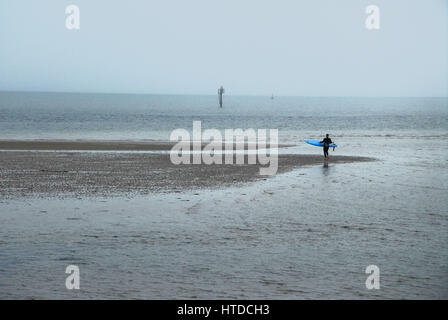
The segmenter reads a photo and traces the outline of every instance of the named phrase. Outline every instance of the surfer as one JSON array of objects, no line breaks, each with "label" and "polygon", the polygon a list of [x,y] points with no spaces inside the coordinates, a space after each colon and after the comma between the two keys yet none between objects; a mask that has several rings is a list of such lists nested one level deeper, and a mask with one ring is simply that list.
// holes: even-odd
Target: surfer
[{"label": "surfer", "polygon": [[328,152],[330,145],[331,144],[333,143],[331,139],[329,138],[329,134],[326,134],[326,136],[320,143],[324,144],[323,145],[324,158],[328,158],[329,156]]}]

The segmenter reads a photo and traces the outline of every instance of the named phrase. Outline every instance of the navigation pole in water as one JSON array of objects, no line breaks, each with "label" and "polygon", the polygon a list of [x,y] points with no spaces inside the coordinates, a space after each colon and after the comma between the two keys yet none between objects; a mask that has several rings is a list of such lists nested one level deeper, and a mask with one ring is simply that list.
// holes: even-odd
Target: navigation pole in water
[{"label": "navigation pole in water", "polygon": [[225,91],[222,85],[218,90],[219,102],[220,107],[222,108],[223,102],[222,98]]}]

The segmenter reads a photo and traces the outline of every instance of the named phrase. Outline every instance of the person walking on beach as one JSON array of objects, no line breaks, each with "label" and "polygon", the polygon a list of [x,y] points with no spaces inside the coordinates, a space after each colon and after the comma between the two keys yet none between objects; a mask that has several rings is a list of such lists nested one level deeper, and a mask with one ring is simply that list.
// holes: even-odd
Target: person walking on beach
[{"label": "person walking on beach", "polygon": [[330,145],[331,144],[333,143],[331,139],[329,138],[329,134],[326,134],[326,137],[321,141],[319,142],[323,144],[324,159],[325,158],[326,160],[329,156],[328,152]]}]

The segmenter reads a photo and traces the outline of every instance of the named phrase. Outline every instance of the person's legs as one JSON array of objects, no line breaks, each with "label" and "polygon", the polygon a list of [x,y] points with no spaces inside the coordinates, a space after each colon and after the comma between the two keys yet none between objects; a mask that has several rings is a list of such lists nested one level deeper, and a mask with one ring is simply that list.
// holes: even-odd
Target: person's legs
[{"label": "person's legs", "polygon": [[324,148],[324,157],[327,158],[328,156],[328,152],[329,148],[324,147],[323,150]]}]

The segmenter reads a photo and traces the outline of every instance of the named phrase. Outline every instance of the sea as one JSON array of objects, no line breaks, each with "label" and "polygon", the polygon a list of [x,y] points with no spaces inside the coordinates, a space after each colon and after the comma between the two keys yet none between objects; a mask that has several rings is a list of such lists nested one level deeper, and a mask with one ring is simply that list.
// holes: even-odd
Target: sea
[{"label": "sea", "polygon": [[[192,130],[193,121],[201,120],[203,129],[279,129],[279,143],[294,145],[280,150],[284,154],[320,154],[322,149],[304,143],[303,139],[321,139],[327,133],[340,146],[329,155],[366,156],[376,158],[373,162],[339,164],[325,163],[303,167],[265,179],[225,188],[189,190],[183,192],[101,198],[87,197],[5,199],[0,196],[0,299],[448,299],[448,99],[444,97],[335,97],[225,96],[223,108],[219,108],[217,95],[156,95],[60,93],[0,92],[0,140],[108,140],[167,141],[173,129]],[[66,267],[74,264],[80,269],[80,288],[72,290],[66,288]],[[377,266],[379,288],[369,288],[369,274],[367,266]]]}]

